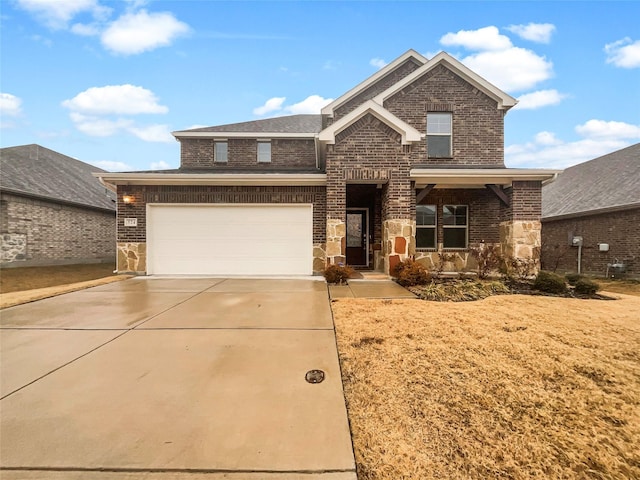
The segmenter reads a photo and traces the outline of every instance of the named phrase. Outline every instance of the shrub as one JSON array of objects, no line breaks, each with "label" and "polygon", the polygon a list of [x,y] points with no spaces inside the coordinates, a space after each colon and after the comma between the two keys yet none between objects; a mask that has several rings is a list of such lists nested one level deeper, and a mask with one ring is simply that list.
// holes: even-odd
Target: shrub
[{"label": "shrub", "polygon": [[399,284],[405,287],[419,285],[424,285],[430,281],[430,275],[423,265],[411,259],[408,259],[396,265],[392,273],[396,278]]},{"label": "shrub", "polygon": [[455,253],[439,252],[438,253],[439,260],[435,270],[435,274],[440,275],[444,271],[444,267],[446,263],[452,263],[455,261],[456,255]]},{"label": "shrub", "polygon": [[537,266],[537,261],[533,258],[519,258],[509,257],[504,260],[504,269],[507,277],[519,280],[525,280],[534,276]]},{"label": "shrub", "polygon": [[556,294],[561,294],[567,292],[567,287],[563,278],[555,273],[544,271],[540,271],[535,280],[533,286],[534,289],[542,292]]},{"label": "shrub", "polygon": [[594,295],[600,289],[599,285],[591,280],[582,278],[576,281],[575,286],[575,292],[582,295]]},{"label": "shrub", "polygon": [[354,272],[352,268],[348,266],[342,265],[333,264],[326,267],[324,271],[324,276],[327,282],[331,284],[339,284],[346,283],[348,279]]},{"label": "shrub", "polygon": [[478,265],[478,277],[482,279],[486,278],[491,272],[499,269],[503,261],[500,246],[492,244],[487,245],[485,244],[480,244],[479,246],[470,249],[472,256],[475,258]]},{"label": "shrub", "polygon": [[567,281],[570,285],[575,286],[577,282],[583,278],[580,274],[574,273],[570,273],[565,275],[565,277]]}]

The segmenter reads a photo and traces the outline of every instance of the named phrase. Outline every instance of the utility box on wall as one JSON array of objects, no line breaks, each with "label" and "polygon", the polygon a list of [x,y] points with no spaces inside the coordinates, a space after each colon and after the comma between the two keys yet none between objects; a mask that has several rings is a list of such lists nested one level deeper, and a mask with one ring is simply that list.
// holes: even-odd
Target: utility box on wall
[{"label": "utility box on wall", "polygon": [[609,250],[609,244],[605,243],[599,243],[598,246],[598,250],[601,252],[608,252]]}]

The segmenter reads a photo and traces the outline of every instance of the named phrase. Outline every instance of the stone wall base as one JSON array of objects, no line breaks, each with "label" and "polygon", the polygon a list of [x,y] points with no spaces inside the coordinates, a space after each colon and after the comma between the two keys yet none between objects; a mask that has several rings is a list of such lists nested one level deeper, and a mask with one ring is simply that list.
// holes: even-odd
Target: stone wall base
[{"label": "stone wall base", "polygon": [[327,257],[326,250],[327,248],[325,243],[317,243],[313,245],[313,266],[312,270],[314,275],[322,274],[326,266],[327,261]]},{"label": "stone wall base", "polygon": [[415,220],[409,219],[395,219],[382,221],[382,257],[384,272],[389,274],[397,264],[407,259],[415,254],[415,242],[416,224]]},{"label": "stone wall base", "polygon": [[430,272],[473,272],[477,271],[477,261],[469,251],[420,251],[415,254],[414,260],[421,264]]},{"label": "stone wall base", "polygon": [[[346,226],[344,220],[334,219],[327,219],[326,232],[326,247],[325,251],[326,259],[326,264],[346,264]],[[314,271],[315,269],[315,252],[314,254]]]},{"label": "stone wall base", "polygon": [[534,273],[538,273],[540,266],[541,240],[541,221],[507,221],[500,224],[500,237],[502,249],[502,253],[505,258],[526,261],[532,261],[536,264],[533,269]]},{"label": "stone wall base", "polygon": [[146,263],[147,259],[146,246],[146,242],[134,243],[130,242],[117,243],[117,269],[118,273],[132,273],[141,275],[145,275],[147,270]]},{"label": "stone wall base", "polygon": [[0,235],[1,244],[0,246],[1,252],[0,263],[23,262],[27,259],[27,236],[24,234],[18,234],[4,233]]}]

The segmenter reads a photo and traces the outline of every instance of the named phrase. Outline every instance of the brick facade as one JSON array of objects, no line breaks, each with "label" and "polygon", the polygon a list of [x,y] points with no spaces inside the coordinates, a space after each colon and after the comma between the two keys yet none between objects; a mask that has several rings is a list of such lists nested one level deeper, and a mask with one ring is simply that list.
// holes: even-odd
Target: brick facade
[{"label": "brick facade", "polygon": [[228,139],[228,161],[224,163],[214,162],[214,139],[181,138],[181,167],[186,169],[190,168],[225,169],[259,169],[268,172],[268,170],[281,168],[294,169],[299,168],[307,170],[316,168],[316,147],[313,139],[271,139],[271,162],[257,162],[257,139]]},{"label": "brick facade", "polygon": [[[577,257],[578,249],[569,245],[569,236],[582,236],[583,240],[581,269],[583,273],[599,276],[605,276],[608,263],[624,262],[627,267],[627,275],[636,278],[640,278],[640,208],[629,210],[556,220],[542,220],[542,265],[544,269],[562,272],[577,272]],[[605,243],[609,245],[609,251],[604,252],[599,251],[599,243]]]},{"label": "brick facade", "polygon": [[0,235],[2,239],[2,267],[18,267],[43,265],[114,262],[116,254],[116,245],[113,238],[116,223],[115,212],[84,208],[20,196],[2,193],[0,209]]}]

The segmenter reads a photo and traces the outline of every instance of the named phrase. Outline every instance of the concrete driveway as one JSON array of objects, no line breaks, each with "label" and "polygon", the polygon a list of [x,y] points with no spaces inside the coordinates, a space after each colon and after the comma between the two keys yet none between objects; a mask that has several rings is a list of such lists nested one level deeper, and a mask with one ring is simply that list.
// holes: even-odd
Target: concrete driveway
[{"label": "concrete driveway", "polygon": [[[0,462],[2,479],[130,479],[205,478],[354,480],[356,475],[326,284],[317,280],[168,278],[137,278],[6,309],[0,312],[1,339]],[[325,371],[325,381],[315,384],[305,381],[305,372],[314,369]]]}]

